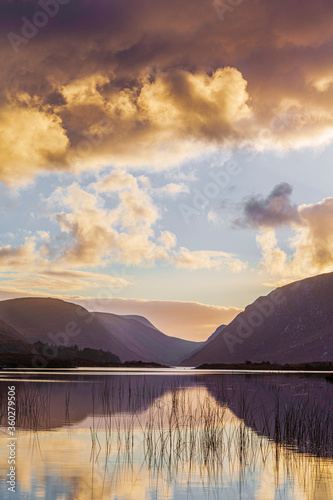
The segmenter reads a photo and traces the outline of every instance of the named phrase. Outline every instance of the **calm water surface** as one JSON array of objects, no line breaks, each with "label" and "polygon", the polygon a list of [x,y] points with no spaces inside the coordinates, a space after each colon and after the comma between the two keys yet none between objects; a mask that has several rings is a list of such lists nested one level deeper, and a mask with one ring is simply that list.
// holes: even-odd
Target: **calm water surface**
[{"label": "calm water surface", "polygon": [[[298,374],[239,374],[189,371],[123,370],[60,370],[56,372],[0,373],[1,416],[0,455],[1,472],[0,499],[103,500],[262,499],[333,500],[333,385],[322,376]],[[17,394],[16,495],[8,491],[6,481],[8,471],[7,386],[15,385]]]}]

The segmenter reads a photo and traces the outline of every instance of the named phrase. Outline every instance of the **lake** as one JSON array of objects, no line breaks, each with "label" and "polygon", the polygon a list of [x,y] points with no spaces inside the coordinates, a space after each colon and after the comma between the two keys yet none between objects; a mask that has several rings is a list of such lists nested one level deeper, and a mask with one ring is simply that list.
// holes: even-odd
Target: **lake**
[{"label": "lake", "polygon": [[[0,499],[98,500],[166,500],[201,499],[262,500],[284,499],[333,500],[333,385],[322,375],[307,374],[204,372],[190,370],[83,369],[76,370],[0,372],[1,419],[0,456],[1,472]],[[15,386],[16,418],[15,441],[8,434],[8,387]],[[7,476],[9,472],[9,442],[15,444],[15,493],[8,491]]]}]

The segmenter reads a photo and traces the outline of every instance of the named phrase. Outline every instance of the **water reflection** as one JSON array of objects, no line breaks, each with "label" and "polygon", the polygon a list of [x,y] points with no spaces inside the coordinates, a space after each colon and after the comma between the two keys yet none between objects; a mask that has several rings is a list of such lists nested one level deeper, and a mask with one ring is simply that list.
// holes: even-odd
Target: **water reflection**
[{"label": "water reflection", "polygon": [[[333,499],[333,440],[332,423],[333,385],[318,377],[258,375],[176,375],[162,377],[157,375],[119,376],[76,376],[60,375],[58,380],[50,376],[43,381],[16,382],[18,407],[18,499],[56,499],[169,500],[214,498],[223,499],[289,499],[326,500]],[[7,492],[4,478],[8,470],[6,444],[7,435],[1,435],[0,463],[2,474],[0,486],[1,499],[11,498],[12,493]],[[1,425],[5,426],[7,383],[3,381],[0,386],[1,406]]]}]

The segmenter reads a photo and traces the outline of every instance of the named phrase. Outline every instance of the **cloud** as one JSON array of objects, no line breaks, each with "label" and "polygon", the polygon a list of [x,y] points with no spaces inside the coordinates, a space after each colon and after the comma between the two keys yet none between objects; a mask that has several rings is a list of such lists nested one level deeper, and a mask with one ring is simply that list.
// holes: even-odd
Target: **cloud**
[{"label": "cloud", "polygon": [[91,289],[103,289],[122,288],[130,285],[134,282],[128,278],[121,276],[115,276],[108,274],[72,269],[67,262],[66,267],[61,267],[61,263],[56,259],[50,259],[50,253],[48,245],[49,237],[47,233],[43,232],[39,237],[28,237],[22,245],[15,247],[8,245],[0,248],[0,287],[2,293],[36,293],[39,295],[48,294],[58,294]]},{"label": "cloud", "polygon": [[189,187],[182,183],[178,183],[172,182],[160,187],[152,187],[148,178],[148,177],[142,175],[136,178],[132,175],[124,170],[119,168],[95,184],[96,191],[111,193],[133,189],[140,186],[146,189],[148,193],[155,197],[168,197],[175,198],[180,194],[189,192]]},{"label": "cloud", "polygon": [[54,265],[44,269],[32,268],[28,271],[0,273],[1,294],[11,294],[15,293],[21,296],[29,293],[33,295],[60,296],[67,295],[69,292],[74,293],[78,293],[84,290],[90,290],[95,289],[98,293],[105,292],[110,294],[116,290],[119,294],[119,290],[133,284],[131,280],[121,277],[98,273],[83,271],[57,269]]},{"label": "cloud", "polygon": [[[159,212],[148,193],[140,187],[134,177],[123,173],[122,175],[128,182],[117,194],[117,199],[114,208],[106,208],[104,199],[97,194],[80,188],[76,182],[66,189],[59,188],[53,198],[56,204],[62,207],[63,211],[54,215],[63,232],[68,233],[69,238],[63,249],[59,248],[59,254],[60,261],[76,267],[98,265],[118,262],[126,265],[149,266],[153,265],[156,259],[161,260],[167,260],[169,247],[167,235],[164,231],[155,230],[155,226],[160,216]],[[104,187],[110,184],[114,190],[114,180],[119,178],[118,173],[114,179],[112,175],[104,181]],[[91,186],[98,188],[99,184]],[[171,239],[175,238],[170,233]]]},{"label": "cloud", "polygon": [[152,191],[153,196],[166,197],[176,198],[179,195],[185,193],[189,193],[189,187],[182,183],[179,184],[175,183],[171,183],[159,188],[154,188]]},{"label": "cloud", "polygon": [[[214,270],[228,269],[234,272],[241,272],[247,266],[235,256],[226,252],[203,251],[193,251],[184,247],[178,248],[176,235],[163,227],[160,221],[161,211],[152,198],[156,193],[145,176],[136,177],[123,170],[113,170],[109,175],[96,182],[92,182],[83,188],[76,181],[66,188],[58,187],[45,202],[47,214],[57,225],[50,233],[36,230],[35,235],[29,236],[21,245],[15,246],[7,245],[0,248],[0,268],[3,290],[50,290],[56,293],[102,287],[107,283],[121,284],[121,280],[106,273],[90,273],[91,268],[97,268],[101,270],[107,266],[115,265],[145,267],[152,267],[158,262],[166,266],[174,266],[191,270],[201,269]],[[179,191],[168,184],[165,190],[172,193]],[[126,279],[123,286],[128,285],[132,282]]]},{"label": "cloud", "polygon": [[247,263],[242,262],[232,254],[219,251],[191,251],[185,247],[181,247],[178,253],[175,255],[174,260],[176,267],[192,270],[202,269],[215,270],[228,269],[234,272],[239,272],[243,270],[247,267]]},{"label": "cloud", "polygon": [[[129,0],[125,3],[81,0],[74,0],[60,7],[59,13],[55,16],[15,53],[8,37],[9,31],[22,36],[22,17],[32,20],[36,10],[36,2],[20,0],[3,5],[6,22],[1,29],[0,46],[0,62],[2,70],[0,109],[0,128],[6,128],[10,140],[1,143],[0,158],[0,180],[9,184],[24,183],[40,172],[62,168],[66,171],[95,170],[107,165],[134,166],[156,169],[175,165],[186,158],[194,157],[204,150],[232,147],[249,147],[256,150],[313,147],[327,144],[333,140],[333,120],[331,112],[333,97],[331,58],[333,6],[322,0],[316,2],[295,0],[292,6],[257,0],[251,3],[243,2],[228,15],[227,22],[221,23],[211,1],[196,1]],[[15,143],[22,144],[22,148],[14,148]]]},{"label": "cloud", "polygon": [[[202,72],[194,72],[178,69],[170,69],[165,72],[157,72],[151,81],[147,76],[139,77],[135,87],[113,88],[114,83],[112,77],[105,81],[99,74],[73,82],[74,88],[63,87],[62,91],[67,103],[59,112],[60,117],[66,116],[66,121],[74,155],[70,156],[78,168],[92,168],[92,164],[103,165],[111,163],[120,166],[147,166],[154,169],[175,165],[186,158],[194,156],[210,144],[215,149],[221,144],[229,144],[238,134],[237,123],[250,114],[247,102],[246,82],[239,71],[234,68],[218,68],[212,75]],[[80,150],[86,141],[87,154],[78,156],[75,162],[75,149]]]},{"label": "cloud", "polygon": [[109,175],[105,177],[100,181],[95,184],[96,191],[109,192],[116,192],[134,188],[137,186],[137,182],[135,178],[130,174],[123,170],[116,170]]},{"label": "cloud", "polygon": [[[90,265],[102,265],[108,263],[120,263],[125,265],[152,266],[157,260],[181,268],[218,270],[226,268],[238,273],[247,266],[233,255],[225,252],[205,251],[192,251],[184,247],[177,250],[177,240],[175,235],[169,231],[159,228],[157,224],[161,216],[160,211],[155,205],[151,193],[155,191],[140,176],[141,184],[133,175],[123,172],[116,171],[100,182],[91,184],[91,188],[98,190],[93,193],[82,189],[75,183],[66,189],[58,188],[52,198],[65,210],[55,215],[57,221],[63,231],[68,233],[70,240],[64,245],[65,250],[60,249],[58,258],[67,265],[75,266]],[[113,194],[116,187],[118,191],[114,208],[105,208],[105,198],[101,198],[97,191]]]},{"label": "cloud", "polygon": [[[246,198],[242,204],[243,215],[233,221],[233,226],[237,228],[252,228],[261,230],[256,238],[262,254],[260,266],[270,274],[275,276],[279,285],[297,279],[326,272],[333,272],[333,198],[326,198],[319,202],[314,204],[297,206],[291,202],[292,186],[286,183],[280,183],[274,187],[270,194],[265,199],[262,195],[257,195]],[[282,226],[287,226],[294,232],[293,236],[288,240],[289,250],[282,250],[279,245],[275,230]]]},{"label": "cloud", "polygon": [[69,145],[69,140],[62,126],[61,119],[56,115],[39,110],[31,106],[24,108],[6,105],[0,108],[0,133],[1,137],[0,154],[0,179],[12,186],[21,184],[30,180],[38,173],[51,168],[60,168],[65,159]]},{"label": "cloud", "polygon": [[149,120],[159,128],[164,130],[176,128],[176,132],[186,136],[201,139],[224,139],[233,133],[233,126],[242,119],[250,115],[250,110],[247,105],[248,97],[246,90],[246,82],[240,72],[233,67],[218,68],[211,76],[205,73],[192,73],[188,71],[179,70],[158,76],[154,83],[146,83],[141,90],[138,102],[139,107],[144,110]]},{"label": "cloud", "polygon": [[4,271],[19,270],[23,270],[23,271],[27,269],[27,265],[31,266],[36,267],[42,263],[43,259],[41,255],[36,251],[36,237],[27,237],[22,245],[15,247],[8,245],[0,247],[0,270]]},{"label": "cloud", "polygon": [[0,287],[2,293],[34,293],[39,295],[60,294],[91,289],[106,290],[110,293],[113,288],[120,289],[133,284],[132,280],[127,277],[101,273],[71,268],[69,258],[64,266],[57,258],[52,258],[52,253],[50,249],[50,235],[44,231],[40,231],[36,237],[27,237],[22,245],[14,247],[10,245],[0,247]]},{"label": "cloud", "polygon": [[257,240],[262,252],[262,266],[272,275],[284,280],[291,281],[297,278],[301,278],[326,272],[333,272],[333,198],[326,198],[319,203],[308,205],[303,205],[298,208],[298,212],[300,220],[300,224],[294,227],[295,234],[289,241],[290,253],[288,254],[279,248],[274,228],[263,228],[261,234],[257,235]]},{"label": "cloud", "polygon": [[[13,97],[15,104],[7,104],[2,126],[10,140],[0,153],[5,162],[0,170],[0,180],[9,183],[22,183],[40,171],[60,168],[61,161],[64,168],[71,171],[100,168],[111,163],[115,165],[145,165],[155,169],[175,164],[186,157],[196,155],[204,146],[204,142],[211,141],[213,147],[230,140],[237,135],[237,122],[250,113],[247,103],[246,83],[239,71],[232,68],[217,69],[211,76],[204,73],[193,73],[182,70],[170,71],[166,74],[156,75],[154,82],[146,81],[138,82],[138,87],[108,90],[112,85],[111,79],[97,74],[74,81],[56,90],[63,99],[61,106],[49,106],[39,98],[35,100],[27,95],[30,109],[22,108],[25,103],[17,102],[19,95]],[[28,160],[34,164],[22,179],[17,174],[13,180],[11,175]],[[22,148],[15,148],[19,142]],[[26,137],[21,134],[22,129]]]},{"label": "cloud", "polygon": [[85,298],[76,298],[75,302],[87,308],[91,311],[108,312],[116,314],[132,314],[141,315],[147,318],[158,328],[165,333],[171,336],[176,336],[190,340],[202,341],[207,339],[215,330],[220,324],[227,324],[233,320],[242,310],[238,308],[230,307],[228,308],[203,304],[195,302],[132,299],[110,298],[101,299]]},{"label": "cloud", "polygon": [[256,195],[248,197],[244,200],[242,209],[244,215],[234,221],[234,227],[248,227],[258,228],[269,227],[276,227],[293,224],[299,225],[301,221],[297,205],[291,203],[290,198],[293,190],[291,185],[287,183],[281,183],[273,188],[272,192],[265,198],[260,195]]}]

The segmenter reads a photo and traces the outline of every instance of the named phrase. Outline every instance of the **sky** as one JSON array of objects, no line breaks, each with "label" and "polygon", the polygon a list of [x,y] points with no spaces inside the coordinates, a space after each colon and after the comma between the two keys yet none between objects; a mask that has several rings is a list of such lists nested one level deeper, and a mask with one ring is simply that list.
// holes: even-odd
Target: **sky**
[{"label": "sky", "polygon": [[0,38],[0,202],[1,223],[0,246],[0,299],[28,296],[48,296],[71,300],[93,310],[144,315],[165,333],[193,340],[205,340],[218,325],[230,322],[246,305],[280,285],[333,270],[333,205],[331,171],[333,144],[333,73],[331,59],[333,44],[333,4],[327,0],[235,1],[185,0],[181,2],[154,0],[40,0],[2,0]]}]

